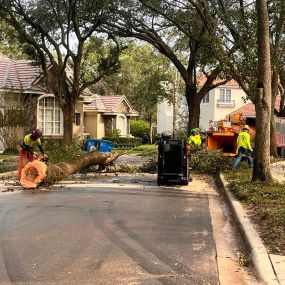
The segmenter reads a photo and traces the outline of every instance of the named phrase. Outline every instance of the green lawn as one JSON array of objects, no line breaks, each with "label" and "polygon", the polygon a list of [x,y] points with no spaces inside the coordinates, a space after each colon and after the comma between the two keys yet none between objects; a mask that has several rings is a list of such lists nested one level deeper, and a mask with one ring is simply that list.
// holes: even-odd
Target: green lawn
[{"label": "green lawn", "polygon": [[8,172],[17,170],[18,164],[18,157],[16,155],[12,154],[0,154],[0,173]]},{"label": "green lawn", "polygon": [[241,202],[245,204],[249,212],[251,218],[258,227],[262,239],[272,253],[285,255],[285,185],[280,183],[274,182],[269,184],[253,182],[251,180],[251,171],[245,163],[242,163],[237,170],[233,171],[229,170],[225,171],[225,177],[229,184],[231,190]]},{"label": "green lawn", "polygon": [[147,145],[141,145],[136,147],[132,149],[113,149],[113,152],[117,152],[119,154],[125,154],[123,153],[131,154],[135,154],[142,155],[154,152],[156,152],[158,147],[157,145],[149,145],[145,144]]},{"label": "green lawn", "polygon": [[17,156],[16,154],[0,154],[0,160],[5,159],[11,158]]}]

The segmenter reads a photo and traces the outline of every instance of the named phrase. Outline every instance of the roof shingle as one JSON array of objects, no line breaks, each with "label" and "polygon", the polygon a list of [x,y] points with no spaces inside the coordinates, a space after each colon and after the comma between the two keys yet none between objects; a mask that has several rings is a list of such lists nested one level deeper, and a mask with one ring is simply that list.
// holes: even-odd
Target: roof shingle
[{"label": "roof shingle", "polygon": [[0,89],[10,89],[24,91],[33,90],[33,84],[38,77],[42,74],[42,70],[40,66],[35,65],[32,61],[23,60],[19,60],[15,61],[13,60],[0,58]]},{"label": "roof shingle", "polygon": [[[245,116],[255,116],[256,112],[255,111],[255,106],[251,101],[240,108],[230,113],[231,114],[241,114]],[[280,100],[281,100],[280,96],[277,96],[276,99],[275,105],[275,109],[278,110],[280,109]]]},{"label": "roof shingle", "polygon": [[104,103],[101,98],[102,96],[95,94],[91,94],[93,95],[89,95],[92,99],[91,103],[85,104],[84,105],[84,109],[87,110],[99,110],[106,111],[107,109]]}]

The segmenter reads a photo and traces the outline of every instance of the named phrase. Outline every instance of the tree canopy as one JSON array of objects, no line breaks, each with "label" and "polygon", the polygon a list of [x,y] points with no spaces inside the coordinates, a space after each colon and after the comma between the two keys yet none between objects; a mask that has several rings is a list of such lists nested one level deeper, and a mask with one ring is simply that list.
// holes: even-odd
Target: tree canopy
[{"label": "tree canopy", "polygon": [[[13,27],[20,37],[22,41],[28,44],[31,48],[26,51],[36,60],[40,61],[45,75],[47,86],[54,94],[64,114],[64,142],[69,145],[72,140],[72,134],[75,105],[76,101],[86,88],[98,82],[105,75],[114,72],[118,67],[118,58],[120,51],[120,46],[115,38],[110,38],[99,31],[99,27],[108,19],[109,1],[98,0],[94,1],[79,1],[40,0],[36,1],[30,0],[0,0],[0,6],[1,16],[7,24]],[[82,67],[84,58],[87,54],[83,52],[86,44],[94,34],[101,37],[105,41],[109,40],[113,42],[113,47],[101,57],[89,72],[90,76],[82,77]],[[71,67],[71,75],[69,71]]]},{"label": "tree canopy", "polygon": [[[209,34],[200,18],[199,13],[190,5],[188,1],[161,1],[134,0],[130,1],[113,1],[114,8],[108,22],[103,25],[103,30],[124,37],[133,37],[147,42],[154,46],[158,51],[169,59],[177,69],[185,83],[185,95],[189,112],[189,130],[194,127],[198,127],[199,123],[200,109],[200,103],[203,97],[212,89],[226,82],[225,74],[222,63],[219,59],[219,52],[216,48],[215,40],[209,37]],[[217,77],[222,80],[216,81]],[[204,77],[202,81],[200,74]]]}]

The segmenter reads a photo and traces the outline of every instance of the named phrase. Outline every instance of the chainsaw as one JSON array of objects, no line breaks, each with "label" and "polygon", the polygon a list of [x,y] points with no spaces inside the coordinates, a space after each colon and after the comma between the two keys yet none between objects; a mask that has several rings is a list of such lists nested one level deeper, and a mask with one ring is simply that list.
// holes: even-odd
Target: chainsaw
[{"label": "chainsaw", "polygon": [[38,155],[35,153],[34,152],[35,158],[36,159],[42,162],[47,163],[49,159],[47,155],[43,155],[43,154]]}]

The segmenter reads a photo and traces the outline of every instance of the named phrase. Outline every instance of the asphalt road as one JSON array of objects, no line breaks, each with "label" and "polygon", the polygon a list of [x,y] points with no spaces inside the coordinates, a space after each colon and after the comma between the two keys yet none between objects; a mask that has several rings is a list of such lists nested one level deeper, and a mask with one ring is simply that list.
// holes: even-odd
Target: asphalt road
[{"label": "asphalt road", "polygon": [[208,196],[189,191],[183,191],[172,188],[154,187],[109,186],[90,186],[88,187],[76,186],[71,189],[63,188],[57,191],[32,193],[28,191],[21,191],[14,193],[2,193],[0,199],[0,284],[121,284],[173,284],[214,285],[219,284],[215,244],[210,213]]}]

